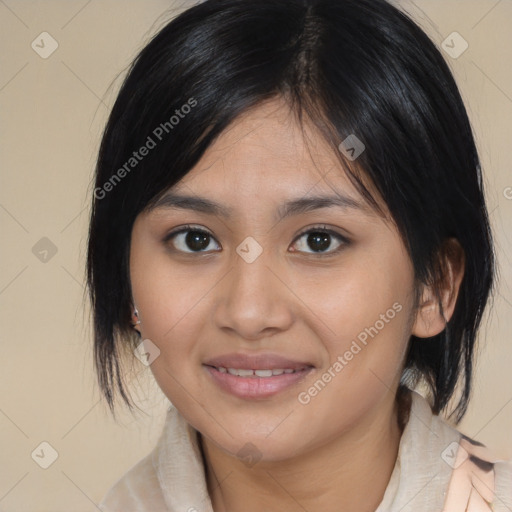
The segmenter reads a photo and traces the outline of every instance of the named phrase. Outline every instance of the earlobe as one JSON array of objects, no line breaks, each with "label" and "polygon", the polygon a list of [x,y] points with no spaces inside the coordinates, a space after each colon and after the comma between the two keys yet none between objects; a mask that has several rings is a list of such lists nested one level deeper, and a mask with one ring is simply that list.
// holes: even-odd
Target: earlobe
[{"label": "earlobe", "polygon": [[415,319],[412,330],[412,334],[417,337],[424,338],[435,336],[443,331],[453,314],[457,300],[464,273],[464,252],[458,241],[454,238],[450,238],[444,243],[442,256],[443,281],[437,285],[439,296],[435,292],[435,287],[432,285],[425,285],[418,306]]},{"label": "earlobe", "polygon": [[441,300],[435,300],[431,287],[428,287],[423,295],[416,312],[416,317],[413,325],[412,332],[413,335],[420,338],[426,338],[434,336],[438,334],[444,330],[447,320],[443,314],[445,310],[441,311]]},{"label": "earlobe", "polygon": [[133,307],[132,316],[132,326],[140,335],[140,328],[138,327],[141,323],[138,310],[136,306]]}]

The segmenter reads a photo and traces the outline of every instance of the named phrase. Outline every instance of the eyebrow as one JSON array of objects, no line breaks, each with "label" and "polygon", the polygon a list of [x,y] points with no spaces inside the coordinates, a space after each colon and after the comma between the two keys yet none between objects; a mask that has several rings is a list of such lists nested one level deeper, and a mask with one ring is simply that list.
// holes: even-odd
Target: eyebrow
[{"label": "eyebrow", "polygon": [[[290,200],[279,207],[276,212],[276,221],[280,221],[287,217],[319,209],[336,207],[343,209],[348,209],[367,210],[364,206],[356,200],[348,196],[341,194],[323,196],[303,197]],[[233,209],[204,197],[178,194],[174,192],[168,192],[155,203],[150,209],[151,211],[157,209],[181,209],[190,210],[223,217],[227,219],[233,216]]]}]

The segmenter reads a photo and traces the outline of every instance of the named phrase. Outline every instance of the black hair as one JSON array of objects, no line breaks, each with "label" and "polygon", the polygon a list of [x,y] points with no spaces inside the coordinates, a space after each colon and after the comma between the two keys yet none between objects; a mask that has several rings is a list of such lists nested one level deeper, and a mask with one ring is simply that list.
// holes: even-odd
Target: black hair
[{"label": "black hair", "polygon": [[[134,219],[191,170],[219,134],[242,113],[272,98],[284,98],[299,120],[309,119],[332,146],[349,177],[370,204],[379,207],[364,183],[368,179],[384,200],[408,250],[418,283],[439,283],[446,269],[442,263],[446,240],[456,238],[464,250],[465,270],[453,315],[441,334],[425,340],[411,336],[404,371],[411,386],[423,380],[430,390],[433,412],[444,411],[460,386],[460,397],[452,413],[458,422],[465,413],[470,395],[475,342],[482,315],[494,283],[495,261],[478,154],[467,113],[450,69],[437,47],[411,18],[385,0],[208,0],[182,12],[159,31],[135,58],[119,91],[104,132],[97,162],[88,244],[87,279],[94,317],[94,362],[101,391],[113,412],[116,387],[129,407],[119,358],[128,346],[132,351],[138,338],[130,325],[132,300],[129,276],[129,249]],[[353,161],[337,147],[351,134],[364,143],[364,152]],[[144,157],[137,151],[145,146]]]}]

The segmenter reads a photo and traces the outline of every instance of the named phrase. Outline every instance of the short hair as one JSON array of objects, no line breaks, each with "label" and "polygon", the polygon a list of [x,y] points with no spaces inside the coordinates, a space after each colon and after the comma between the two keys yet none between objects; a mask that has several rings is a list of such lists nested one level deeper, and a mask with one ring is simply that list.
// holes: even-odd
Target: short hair
[{"label": "short hair", "polygon": [[[478,154],[466,109],[450,69],[434,43],[408,15],[384,0],[261,0],[254,2],[239,0],[207,0],[182,12],[159,31],[139,53],[127,72],[104,130],[97,162],[87,251],[87,283],[93,311],[94,335],[94,362],[100,389],[113,413],[116,389],[131,409],[118,359],[127,348],[133,350],[138,339],[131,326],[131,289],[129,275],[129,248],[134,219],[189,172],[216,138],[239,116],[265,101],[282,97],[300,122],[310,120],[332,148],[348,177],[374,209],[379,207],[364,182],[368,179],[385,201],[411,258],[417,283],[437,284],[444,274],[441,258],[447,238],[457,238],[465,253],[465,270],[453,315],[441,333],[428,339],[410,338],[401,382],[415,387],[420,381],[427,385],[434,413],[444,411],[460,386],[460,395],[454,408],[457,424],[466,412],[471,389],[473,355],[478,328],[495,279],[495,259]],[[337,147],[352,134],[366,146],[364,151],[354,162]],[[145,157],[133,153],[146,146]]]}]

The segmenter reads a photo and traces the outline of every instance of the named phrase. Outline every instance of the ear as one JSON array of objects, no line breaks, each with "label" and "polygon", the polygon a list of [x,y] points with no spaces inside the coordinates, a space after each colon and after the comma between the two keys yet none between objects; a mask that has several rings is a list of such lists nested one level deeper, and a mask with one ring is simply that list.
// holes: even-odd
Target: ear
[{"label": "ear", "polygon": [[141,334],[140,327],[140,320],[138,311],[136,307],[137,306],[132,306],[132,313],[131,317],[132,321],[132,327],[140,334]]},{"label": "ear", "polygon": [[457,239],[451,237],[443,245],[440,255],[440,263],[443,270],[444,280],[438,284],[439,295],[436,294],[433,286],[424,285],[416,313],[416,317],[413,325],[412,334],[417,337],[426,338],[434,336],[442,332],[453,314],[464,273],[465,265],[465,258],[463,249]]}]

